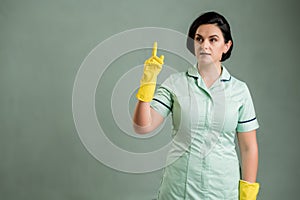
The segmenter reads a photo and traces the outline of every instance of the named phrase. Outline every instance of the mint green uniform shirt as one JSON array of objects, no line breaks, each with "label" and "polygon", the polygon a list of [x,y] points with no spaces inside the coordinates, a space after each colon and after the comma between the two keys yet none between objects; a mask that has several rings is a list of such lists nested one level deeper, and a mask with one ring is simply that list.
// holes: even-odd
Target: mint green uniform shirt
[{"label": "mint green uniform shirt", "polygon": [[222,73],[219,79],[208,89],[198,72],[197,68],[194,66],[189,68],[186,72],[175,73],[165,80],[157,90],[150,106],[164,117],[172,113],[172,120],[173,124],[172,131],[172,144],[167,158],[167,162],[158,195],[158,200],[238,200],[238,186],[240,177],[239,168],[239,163],[235,147],[235,137],[237,132],[245,132],[257,129],[259,126],[257,121],[251,96],[247,86],[245,83],[231,76],[224,66],[222,66]]}]

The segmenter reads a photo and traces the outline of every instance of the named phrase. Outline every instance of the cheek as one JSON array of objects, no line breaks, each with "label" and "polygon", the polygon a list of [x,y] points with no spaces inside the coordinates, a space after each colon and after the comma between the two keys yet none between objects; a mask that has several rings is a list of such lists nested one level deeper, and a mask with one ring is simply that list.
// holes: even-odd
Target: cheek
[{"label": "cheek", "polygon": [[225,47],[222,45],[220,45],[215,48],[215,52],[218,56],[222,56],[223,52],[225,52]]},{"label": "cheek", "polygon": [[221,47],[222,54],[223,53],[228,51],[226,50],[228,50],[226,45],[224,43]]},{"label": "cheek", "polygon": [[194,48],[195,52],[198,51],[199,51],[200,44],[198,42],[194,42]]}]

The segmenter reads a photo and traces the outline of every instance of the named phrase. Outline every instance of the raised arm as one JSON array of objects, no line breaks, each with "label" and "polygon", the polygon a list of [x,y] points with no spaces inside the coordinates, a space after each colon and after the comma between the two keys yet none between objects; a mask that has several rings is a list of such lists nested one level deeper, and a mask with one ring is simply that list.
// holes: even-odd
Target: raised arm
[{"label": "raised arm", "polygon": [[150,132],[157,128],[163,121],[165,119],[161,115],[151,108],[149,103],[152,99],[154,95],[156,85],[157,77],[162,68],[164,57],[162,54],[159,58],[157,55],[157,43],[155,42],[153,46],[152,55],[150,58],[145,61],[144,65],[144,69],[142,77],[140,81],[140,87],[136,96],[139,101],[136,106],[133,118],[133,126],[136,132],[142,134]]}]

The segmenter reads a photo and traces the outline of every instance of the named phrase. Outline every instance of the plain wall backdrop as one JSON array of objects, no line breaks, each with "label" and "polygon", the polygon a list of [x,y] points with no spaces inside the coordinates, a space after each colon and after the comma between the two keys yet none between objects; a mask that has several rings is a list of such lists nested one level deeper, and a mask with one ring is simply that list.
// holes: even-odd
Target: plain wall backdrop
[{"label": "plain wall backdrop", "polygon": [[[299,141],[300,137],[298,128],[300,116],[299,44],[300,29],[298,23],[299,15],[297,1],[288,0],[284,1],[261,0],[245,1],[233,0],[219,1],[191,0],[187,1],[177,0],[150,1],[134,0],[120,1],[84,0],[0,0],[0,199],[11,200],[21,199],[26,200],[38,199],[49,200],[56,199],[115,200],[150,200],[155,198],[160,182],[162,171],[139,174],[124,173],[107,167],[93,157],[85,148],[78,135],[74,124],[72,112],[72,91],[76,74],[81,64],[90,51],[101,42],[113,35],[129,29],[141,27],[164,27],[186,34],[190,24],[200,14],[206,11],[214,10],[224,15],[231,25],[234,42],[233,56],[224,63],[232,75],[246,82],[252,94],[260,126],[258,137],[260,151],[258,180],[261,184],[261,190],[258,199],[268,200],[297,199],[299,191]],[[134,144],[138,145],[139,140],[127,141],[122,144],[124,134],[118,129],[109,112],[111,89],[116,80],[122,75],[116,65],[133,62],[140,64],[148,57],[147,53],[138,54],[135,62],[133,56],[123,57],[116,61],[99,84],[96,97],[97,101],[96,105],[100,121],[110,133],[111,140],[134,149]],[[146,145],[147,139],[141,142]]]}]

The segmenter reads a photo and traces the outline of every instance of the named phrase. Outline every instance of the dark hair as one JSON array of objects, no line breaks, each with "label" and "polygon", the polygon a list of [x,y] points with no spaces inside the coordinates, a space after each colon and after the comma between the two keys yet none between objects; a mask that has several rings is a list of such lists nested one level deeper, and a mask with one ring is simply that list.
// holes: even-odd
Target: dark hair
[{"label": "dark hair", "polygon": [[194,48],[194,40],[195,34],[197,30],[200,25],[209,24],[214,24],[218,26],[222,32],[225,42],[226,44],[230,39],[232,42],[232,44],[230,48],[226,53],[222,55],[221,61],[224,61],[230,57],[232,49],[233,49],[233,42],[230,29],[230,26],[225,17],[218,13],[211,11],[212,12],[207,12],[203,14],[202,14],[196,19],[194,21],[191,25],[189,29],[187,41],[186,43],[187,47],[191,53],[195,55]]}]

